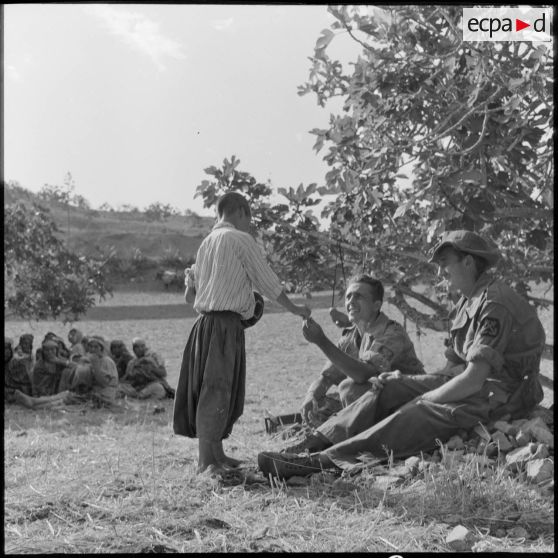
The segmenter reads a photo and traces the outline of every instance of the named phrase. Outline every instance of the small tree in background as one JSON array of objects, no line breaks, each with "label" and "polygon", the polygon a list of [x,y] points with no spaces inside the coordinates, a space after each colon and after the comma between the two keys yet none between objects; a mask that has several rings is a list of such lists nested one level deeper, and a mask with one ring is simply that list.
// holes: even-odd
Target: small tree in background
[{"label": "small tree in background", "polygon": [[175,208],[168,204],[163,204],[159,202],[156,202],[149,205],[144,211],[145,216],[148,221],[164,221],[175,215],[179,215],[179,211]]},{"label": "small tree in background", "polygon": [[334,271],[331,264],[332,254],[330,244],[316,241],[316,237],[322,238],[324,234],[319,234],[319,221],[310,209],[321,201],[314,195],[318,187],[314,184],[307,187],[301,184],[296,188],[280,188],[279,192],[285,199],[285,203],[272,203],[270,199],[273,191],[270,185],[258,182],[250,173],[238,170],[239,160],[233,155],[230,160],[224,159],[221,169],[214,166],[206,168],[205,172],[214,179],[204,181],[197,187],[196,196],[201,196],[204,202],[204,207],[213,207],[221,195],[229,191],[239,191],[248,199],[252,212],[253,227],[258,241],[262,244],[270,262],[281,279],[294,290],[299,292],[320,288],[331,288]]},{"label": "small tree in background", "polygon": [[15,203],[4,207],[4,240],[5,316],[13,315],[28,319],[44,319],[61,317],[65,321],[75,321],[89,309],[95,305],[95,295],[104,298],[110,291],[105,279],[105,261],[97,262],[69,251],[57,236],[59,231],[51,219],[47,210],[35,204],[29,207],[22,203]]}]

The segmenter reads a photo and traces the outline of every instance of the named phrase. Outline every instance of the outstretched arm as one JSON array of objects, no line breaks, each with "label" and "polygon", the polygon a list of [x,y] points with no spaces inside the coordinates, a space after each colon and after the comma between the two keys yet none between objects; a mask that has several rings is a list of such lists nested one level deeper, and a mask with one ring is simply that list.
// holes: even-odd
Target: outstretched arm
[{"label": "outstretched arm", "polygon": [[377,374],[377,369],[368,363],[363,362],[348,355],[341,350],[327,338],[321,327],[311,318],[307,318],[303,327],[303,335],[309,341],[317,345],[331,362],[336,367],[347,376],[357,383],[364,383]]},{"label": "outstretched arm", "polygon": [[303,318],[309,318],[311,313],[310,309],[305,305],[297,305],[292,302],[283,290],[276,300],[283,307],[290,312]]}]

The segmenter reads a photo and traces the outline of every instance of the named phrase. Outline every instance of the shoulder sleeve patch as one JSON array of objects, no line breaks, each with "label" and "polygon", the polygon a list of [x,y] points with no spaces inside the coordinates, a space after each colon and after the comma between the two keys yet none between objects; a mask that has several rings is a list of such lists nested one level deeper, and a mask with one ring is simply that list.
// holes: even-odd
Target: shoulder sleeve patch
[{"label": "shoulder sleeve patch", "polygon": [[480,330],[481,335],[488,337],[497,337],[500,332],[500,321],[495,318],[486,317],[483,321],[481,325],[481,332]]}]

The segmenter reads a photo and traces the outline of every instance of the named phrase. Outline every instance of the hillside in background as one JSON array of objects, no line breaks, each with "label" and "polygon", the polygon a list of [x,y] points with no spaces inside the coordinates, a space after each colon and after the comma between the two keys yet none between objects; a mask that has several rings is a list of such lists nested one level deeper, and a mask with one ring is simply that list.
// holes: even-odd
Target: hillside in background
[{"label": "hillside in background", "polygon": [[177,254],[184,258],[194,256],[201,241],[215,222],[212,217],[203,217],[193,213],[186,215],[176,215],[160,221],[149,220],[143,211],[105,211],[73,206],[46,200],[18,185],[4,185],[4,205],[20,201],[27,203],[35,202],[48,209],[52,218],[57,225],[62,239],[66,240],[70,248],[86,255],[96,256],[100,252],[106,253],[112,247],[120,258],[129,259],[138,249],[147,259],[158,259],[164,254]]}]

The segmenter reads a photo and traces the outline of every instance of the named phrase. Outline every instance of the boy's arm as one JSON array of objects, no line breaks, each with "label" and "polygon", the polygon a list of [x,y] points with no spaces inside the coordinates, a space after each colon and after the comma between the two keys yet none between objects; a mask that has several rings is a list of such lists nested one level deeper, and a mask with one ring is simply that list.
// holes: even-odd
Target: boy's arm
[{"label": "boy's arm", "polygon": [[277,297],[276,301],[284,307],[288,311],[305,319],[310,317],[311,312],[309,308],[305,305],[297,305],[292,302],[283,290],[280,295]]},{"label": "boy's arm", "polygon": [[196,292],[194,278],[194,274],[191,268],[185,268],[185,284],[186,288],[184,293],[186,303],[193,304],[195,300]]}]

